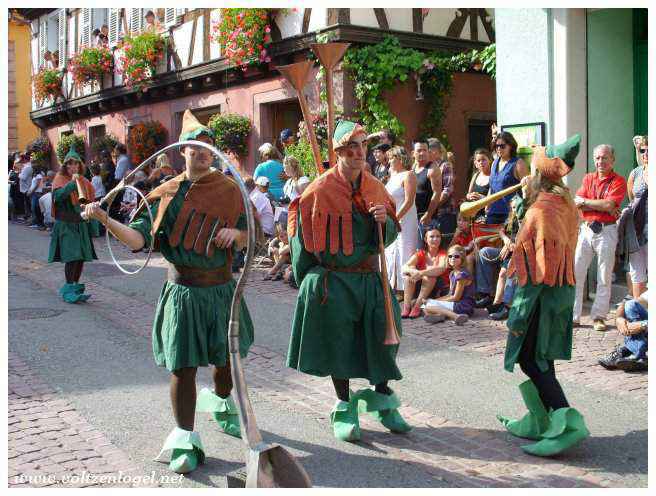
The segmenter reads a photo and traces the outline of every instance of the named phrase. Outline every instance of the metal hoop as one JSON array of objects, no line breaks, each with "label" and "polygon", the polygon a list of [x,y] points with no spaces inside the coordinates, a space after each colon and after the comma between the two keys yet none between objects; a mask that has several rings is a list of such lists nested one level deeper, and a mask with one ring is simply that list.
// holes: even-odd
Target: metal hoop
[{"label": "metal hoop", "polygon": [[[147,257],[142,266],[135,271],[128,271],[122,267],[116,258],[113,252],[110,241],[110,230],[106,225],[106,239],[109,252],[114,263],[122,273],[129,275],[135,275],[142,271],[148,264],[152,255],[154,244],[154,236],[151,236],[151,242]],[[143,193],[133,186],[129,185],[124,185],[116,191],[118,192],[127,189],[134,190],[141,198],[148,212],[150,218],[151,226],[154,224],[154,221],[150,207]],[[107,206],[107,211],[109,211],[115,200],[118,195],[114,195]]]}]

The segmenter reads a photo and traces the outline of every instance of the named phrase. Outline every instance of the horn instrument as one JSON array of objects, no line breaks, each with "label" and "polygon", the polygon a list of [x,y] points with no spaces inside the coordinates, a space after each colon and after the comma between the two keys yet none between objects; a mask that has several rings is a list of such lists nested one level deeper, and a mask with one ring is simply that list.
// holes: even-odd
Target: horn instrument
[{"label": "horn instrument", "polygon": [[77,189],[78,199],[79,203],[82,205],[89,203],[90,200],[86,197],[86,193],[84,185],[80,176],[78,176],[75,180]]},{"label": "horn instrument", "polygon": [[522,185],[521,182],[517,184],[489,195],[482,199],[470,202],[465,202],[460,205],[460,214],[466,218],[473,218],[479,210],[496,201],[521,189]]}]

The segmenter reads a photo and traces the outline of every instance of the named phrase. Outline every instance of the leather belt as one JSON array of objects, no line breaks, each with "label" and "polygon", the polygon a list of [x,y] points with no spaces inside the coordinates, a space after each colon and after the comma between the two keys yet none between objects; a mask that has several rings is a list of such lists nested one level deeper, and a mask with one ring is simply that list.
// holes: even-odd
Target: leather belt
[{"label": "leather belt", "polygon": [[168,274],[168,280],[173,283],[191,287],[207,287],[220,285],[224,284],[232,279],[231,266],[228,264],[218,269],[202,269],[177,265],[169,263]]},{"label": "leather belt", "polygon": [[355,273],[360,273],[364,274],[369,273],[376,273],[380,272],[379,261],[378,255],[372,255],[364,259],[357,264],[351,266],[339,267],[328,265],[321,265],[326,269],[323,276],[323,290],[324,294],[321,303],[322,305],[327,302],[328,294],[328,276],[330,272]]},{"label": "leather belt", "polygon": [[64,222],[75,223],[79,223],[84,222],[79,213],[75,212],[67,211],[55,211],[55,219]]},{"label": "leather belt", "polygon": [[586,225],[590,226],[593,222],[598,222],[603,225],[605,226],[607,225],[611,225],[616,224],[616,221],[585,221]]}]

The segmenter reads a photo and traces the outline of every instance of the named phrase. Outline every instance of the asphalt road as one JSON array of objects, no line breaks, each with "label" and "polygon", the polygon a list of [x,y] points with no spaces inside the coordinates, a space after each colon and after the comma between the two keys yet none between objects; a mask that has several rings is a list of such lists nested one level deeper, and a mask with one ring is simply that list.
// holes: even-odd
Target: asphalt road
[{"label": "asphalt road", "polygon": [[[145,472],[167,473],[166,466],[152,461],[173,424],[168,395],[168,373],[154,364],[149,340],[119,328],[101,318],[86,305],[66,305],[57,294],[9,271],[8,310],[35,307],[60,311],[59,315],[47,318],[9,321],[9,349],[17,353],[48,382],[62,392],[88,421],[106,434],[112,442],[142,464]],[[516,385],[525,380],[521,373],[510,374],[503,371],[501,360],[431,345],[409,335],[404,340],[399,353],[399,365],[405,379],[392,385],[404,402],[418,409],[480,429],[499,430],[496,413],[518,414],[524,410]],[[343,487],[425,487],[429,484],[425,473],[419,467],[391,459],[370,445],[336,442],[328,425],[300,414],[258,392],[253,399],[259,423],[267,439],[290,447],[310,473],[316,486]],[[594,391],[575,383],[562,381],[570,402],[584,414],[593,436],[567,456],[570,465],[590,468],[622,480],[628,486],[647,486],[647,401]],[[243,442],[221,434],[204,414],[198,414],[197,424],[208,454],[208,462],[185,480],[183,485],[197,487],[224,486],[226,473],[239,467],[244,457]],[[293,305],[271,295],[247,291],[246,299],[255,323],[257,343],[284,354],[287,348]],[[134,278],[115,274],[104,255],[102,261],[88,265],[83,279],[89,279],[139,301],[156,302],[164,277],[164,268],[153,266]],[[41,261],[47,259],[48,239],[46,234],[9,224],[9,256],[15,253]],[[199,386],[210,384],[209,372],[202,370],[198,376]],[[464,328],[453,328],[453,332],[468,332]]]}]

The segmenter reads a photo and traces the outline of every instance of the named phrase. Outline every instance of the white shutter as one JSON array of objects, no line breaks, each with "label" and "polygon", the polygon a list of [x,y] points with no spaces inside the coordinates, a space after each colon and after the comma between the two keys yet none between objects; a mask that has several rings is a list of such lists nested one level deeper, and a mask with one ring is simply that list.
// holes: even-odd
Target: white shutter
[{"label": "white shutter", "polygon": [[58,40],[59,62],[59,68],[63,68],[66,64],[67,54],[67,22],[66,8],[61,8],[58,12]]},{"label": "white shutter", "polygon": [[178,16],[176,11],[181,9],[169,8],[165,8],[165,14],[164,18],[165,22],[165,26],[168,27],[175,25],[177,21]]},{"label": "white shutter", "polygon": [[91,46],[91,9],[85,8],[81,8],[81,17],[80,40],[80,44],[87,47]]},{"label": "white shutter", "polygon": [[116,45],[119,36],[120,28],[120,8],[109,8],[109,18],[108,25],[109,31],[108,35],[109,41],[109,45],[112,46]]},{"label": "white shutter", "polygon": [[48,39],[47,34],[47,17],[45,16],[40,19],[39,26],[38,44],[39,48],[39,67],[44,64],[44,54],[47,49],[47,43]]},{"label": "white shutter", "polygon": [[142,8],[129,8],[129,15],[128,28],[130,31],[130,35],[132,36],[138,33],[142,29],[143,21]]}]

